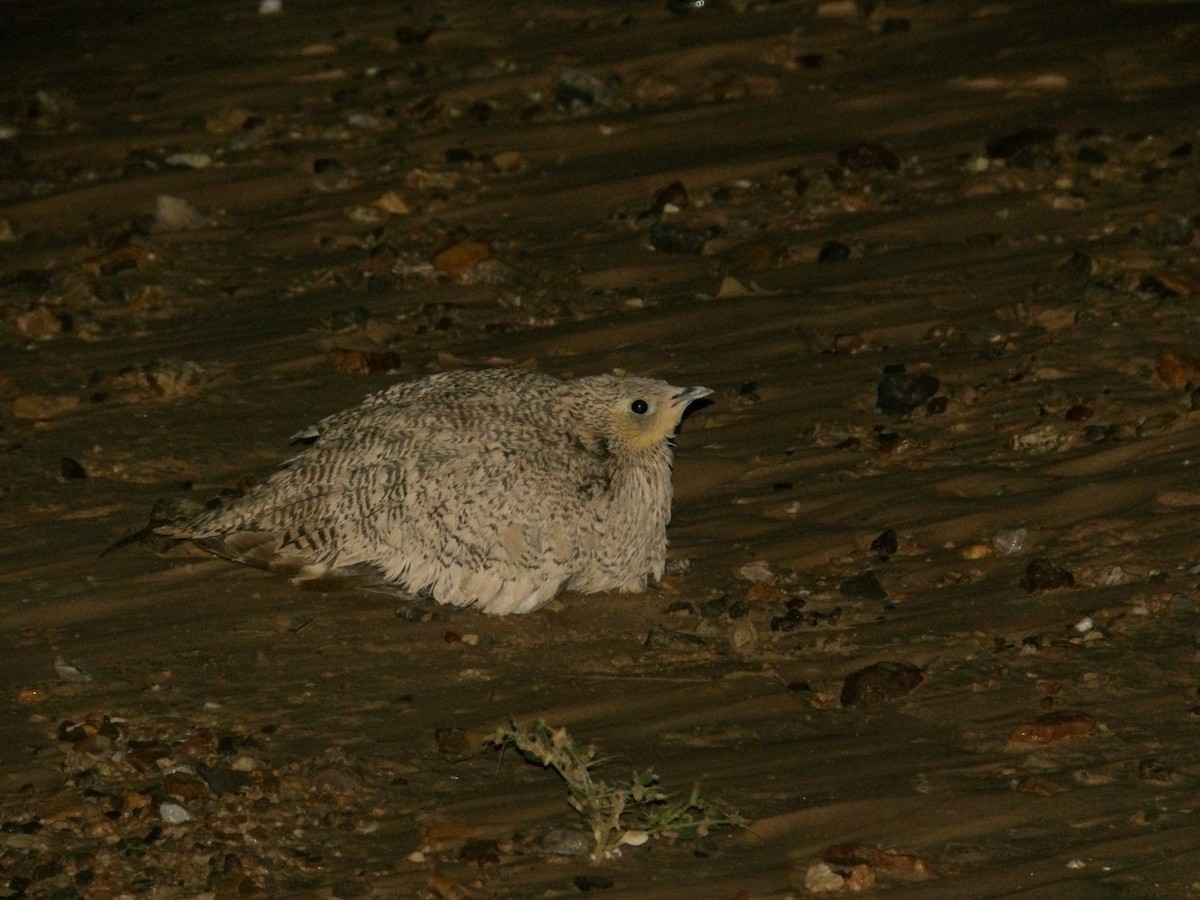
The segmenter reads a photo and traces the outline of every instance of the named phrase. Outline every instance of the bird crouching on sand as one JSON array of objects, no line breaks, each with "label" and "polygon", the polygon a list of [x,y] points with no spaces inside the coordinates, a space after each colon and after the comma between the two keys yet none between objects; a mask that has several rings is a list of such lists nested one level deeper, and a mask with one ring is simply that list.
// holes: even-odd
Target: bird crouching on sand
[{"label": "bird crouching on sand", "polygon": [[460,370],[399,384],[367,397],[358,407],[330,416],[294,439],[310,445],[244,497],[186,520],[153,528],[156,534],[192,542],[217,555],[291,574],[299,581],[373,572],[381,583],[410,593],[428,593],[439,603],[471,607],[496,615],[531,612],[566,589],[583,592],[638,591],[663,574],[672,496],[673,435],[689,406],[712,392],[706,387],[677,387],[655,379],[599,375],[565,381],[522,370]]}]

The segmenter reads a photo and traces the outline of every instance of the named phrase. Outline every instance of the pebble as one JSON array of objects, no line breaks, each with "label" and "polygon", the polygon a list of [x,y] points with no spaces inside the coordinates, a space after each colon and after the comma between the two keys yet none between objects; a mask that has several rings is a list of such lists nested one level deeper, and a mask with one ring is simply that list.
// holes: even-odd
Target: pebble
[{"label": "pebble", "polygon": [[670,254],[693,255],[702,255],[708,242],[720,234],[720,230],[714,227],[701,229],[688,227],[668,222],[656,222],[649,229],[650,245],[657,251]]},{"label": "pebble", "polygon": [[587,73],[574,69],[564,69],[559,74],[554,88],[555,103],[562,111],[575,112],[595,108],[603,108],[611,105],[614,99],[612,91],[599,79]]},{"label": "pebble", "polygon": [[1020,587],[1030,594],[1042,591],[1074,586],[1075,581],[1074,576],[1070,571],[1051,561],[1043,558],[1036,558],[1029,563],[1019,583]]},{"label": "pebble", "polygon": [[882,378],[877,387],[876,407],[882,414],[900,418],[908,415],[935,396],[941,386],[940,380],[932,374],[924,373],[914,375],[908,374],[903,363],[884,367]]},{"label": "pebble", "polygon": [[81,399],[74,395],[59,395],[23,394],[14,399],[11,406],[11,412],[15,417],[20,419],[45,421],[75,410],[81,403]]},{"label": "pebble", "polygon": [[185,823],[192,820],[192,816],[185,807],[177,803],[170,801],[165,801],[159,804],[158,811],[160,818],[168,824],[177,825]]},{"label": "pebble", "polygon": [[853,354],[862,349],[866,344],[865,338],[860,333],[843,333],[835,335],[832,345],[832,349],[835,354]]},{"label": "pebble", "polygon": [[592,849],[592,841],[588,835],[575,829],[559,828],[551,828],[542,834],[538,839],[535,845],[535,850],[540,853],[548,855],[571,857],[581,857],[588,856]]},{"label": "pebble", "polygon": [[1060,160],[1053,144],[1059,134],[1054,129],[1042,127],[1032,127],[991,139],[987,142],[986,149],[988,157],[992,159],[1003,159],[1010,167],[1044,169],[1053,167]]},{"label": "pebble", "polygon": [[61,655],[55,658],[54,667],[59,679],[67,683],[84,684],[89,684],[93,682],[93,676],[81,667],[66,661]]},{"label": "pebble", "polygon": [[494,256],[492,249],[488,243],[478,240],[466,239],[451,245],[435,253],[430,261],[435,269],[446,274],[462,275]]},{"label": "pebble", "polygon": [[1044,745],[1071,737],[1089,735],[1096,729],[1097,721],[1095,717],[1085,712],[1064,710],[1042,714],[1017,726],[1009,737],[1010,743],[1019,744]]},{"label": "pebble", "polygon": [[1194,385],[1200,383],[1200,359],[1191,355],[1171,349],[1165,349],[1160,351],[1155,360],[1155,373],[1167,387],[1177,389],[1186,387],[1189,383]]},{"label": "pebble", "polygon": [[809,866],[805,873],[804,886],[810,893],[822,893],[839,892],[845,889],[846,879],[835,871],[826,863],[820,862]]},{"label": "pebble", "polygon": [[177,770],[164,775],[162,783],[163,791],[183,801],[201,801],[207,799],[209,795],[209,789],[207,783],[200,778],[186,771]]},{"label": "pebble", "polygon": [[865,844],[852,843],[827,846],[823,854],[824,860],[830,864],[847,867],[865,866],[876,872],[910,880],[923,880],[933,875],[927,863],[919,857],[912,855]]},{"label": "pebble", "polygon": [[34,308],[15,317],[14,324],[17,331],[24,337],[36,339],[46,339],[70,330],[70,317],[55,313],[42,304],[38,304]]},{"label": "pebble", "polygon": [[179,168],[198,170],[209,168],[213,163],[213,159],[209,154],[201,152],[179,152],[167,156],[164,161],[167,165]]},{"label": "pebble", "polygon": [[881,143],[872,141],[863,141],[839,150],[837,155],[838,165],[850,172],[880,171],[897,172],[901,169],[901,161],[898,155]]},{"label": "pebble", "polygon": [[756,628],[751,621],[743,619],[735,622],[728,632],[728,642],[731,650],[737,653],[747,653],[752,652],[758,647],[758,636]]},{"label": "pebble", "polygon": [[818,252],[817,261],[821,263],[840,262],[850,259],[852,254],[852,250],[850,246],[842,242],[830,240],[824,243]]},{"label": "pebble", "polygon": [[924,681],[924,675],[917,666],[902,662],[884,661],[872,664],[849,674],[844,680],[839,701],[843,707],[868,708],[902,697],[910,693]]},{"label": "pebble", "polygon": [[867,571],[854,576],[842,582],[838,589],[840,594],[848,599],[860,599],[872,601],[882,601],[887,599],[888,593],[877,577],[874,572]]},{"label": "pebble", "polygon": [[870,546],[870,550],[885,559],[897,553],[899,546],[898,534],[895,529],[888,528],[884,531],[873,540]]},{"label": "pebble", "polygon": [[168,195],[159,195],[156,199],[156,204],[154,216],[154,226],[157,231],[167,232],[189,230],[199,228],[207,222],[207,217],[186,200]]},{"label": "pebble", "polygon": [[1013,435],[1010,440],[1010,446],[1013,451],[1036,455],[1045,454],[1068,448],[1074,443],[1074,438],[1059,431],[1053,423],[1044,423],[1023,432]]},{"label": "pebble", "polygon": [[86,479],[87,473],[84,467],[77,461],[70,457],[63,457],[60,459],[59,472],[60,477],[64,480],[75,480]]},{"label": "pebble", "polygon": [[705,646],[706,642],[704,638],[696,634],[670,629],[657,625],[651,625],[643,642],[643,646],[648,649],[657,650],[683,649],[692,650]]},{"label": "pebble", "polygon": [[745,580],[755,582],[761,582],[767,585],[773,585],[778,581],[778,576],[772,572],[768,562],[764,560],[756,560],[745,564],[737,570],[738,577]]}]

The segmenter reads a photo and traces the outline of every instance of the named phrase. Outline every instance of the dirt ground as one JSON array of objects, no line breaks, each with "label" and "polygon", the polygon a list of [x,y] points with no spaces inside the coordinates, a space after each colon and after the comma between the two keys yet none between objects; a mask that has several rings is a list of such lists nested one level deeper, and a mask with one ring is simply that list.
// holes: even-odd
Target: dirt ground
[{"label": "dirt ground", "polygon": [[[1200,897],[1200,484],[1200,240],[1200,3],[725,0],[714,2],[315,3],[75,2],[0,4],[0,868],[0,897],[786,897],[860,889],[901,897]],[[530,365],[560,377],[619,370],[714,388],[713,404],[687,418],[678,437],[670,574],[646,595],[566,595],[530,616],[499,618],[356,590],[316,593],[264,572],[141,544],[98,555],[144,522],[159,498],[205,499],[271,472],[296,431],[392,382],[452,366]],[[674,796],[692,789],[747,821],[691,841],[662,836],[594,861],[562,778],[482,740],[502,725],[541,720],[598,750],[608,782],[651,767]]]}]

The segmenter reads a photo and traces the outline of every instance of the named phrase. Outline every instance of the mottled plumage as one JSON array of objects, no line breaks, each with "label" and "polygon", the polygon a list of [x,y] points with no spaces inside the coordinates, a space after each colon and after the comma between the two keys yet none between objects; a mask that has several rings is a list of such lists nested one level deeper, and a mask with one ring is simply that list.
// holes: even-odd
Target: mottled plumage
[{"label": "mottled plumage", "polygon": [[671,438],[689,404],[712,392],[702,387],[678,388],[653,379],[594,376],[568,381],[520,370],[451,371],[395,386],[367,397],[358,407],[330,416],[295,439],[311,443],[249,495],[184,522],[156,527],[157,534],[192,541],[220,555],[295,574],[299,581],[373,569],[385,583],[413,592],[429,592],[439,603],[474,607],[491,614],[524,613],[539,608],[561,591],[639,591],[663,573],[671,504]]}]

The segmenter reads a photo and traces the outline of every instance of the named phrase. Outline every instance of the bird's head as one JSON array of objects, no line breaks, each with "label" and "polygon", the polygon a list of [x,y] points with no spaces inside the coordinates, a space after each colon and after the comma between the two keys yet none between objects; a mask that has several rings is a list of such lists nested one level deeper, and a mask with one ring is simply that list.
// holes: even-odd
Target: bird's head
[{"label": "bird's head", "polygon": [[656,379],[595,376],[578,380],[594,398],[599,420],[595,423],[610,451],[640,453],[663,443],[673,435],[687,409],[693,402],[711,394],[711,389],[698,386],[681,388]]}]

